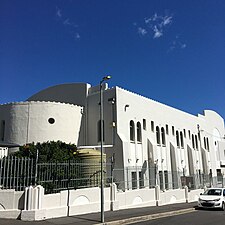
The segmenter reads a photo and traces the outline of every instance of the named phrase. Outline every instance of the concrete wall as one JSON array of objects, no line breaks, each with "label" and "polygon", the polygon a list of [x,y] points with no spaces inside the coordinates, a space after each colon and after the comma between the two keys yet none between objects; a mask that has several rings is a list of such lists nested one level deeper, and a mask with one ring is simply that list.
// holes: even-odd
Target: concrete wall
[{"label": "concrete wall", "polygon": [[82,107],[70,104],[51,102],[24,102],[20,103],[13,103],[0,106],[0,121],[5,120],[4,142],[14,143],[22,145],[27,143],[36,142],[52,141],[56,141],[60,140],[67,143],[73,143],[77,144],[78,139],[80,130],[80,126],[82,114]]},{"label": "concrete wall", "polygon": [[6,147],[0,147],[0,159],[8,155],[8,148]]},{"label": "concrete wall", "polygon": [[[117,168],[121,169],[127,167],[137,167],[142,168],[145,163],[150,159],[154,159],[151,166],[157,165],[158,171],[162,171],[164,177],[164,170],[169,174],[173,171],[178,171],[186,176],[192,176],[198,173],[208,175],[211,169],[214,177],[218,168],[223,170],[220,165],[223,159],[222,155],[224,150],[221,143],[225,143],[223,137],[225,133],[224,124],[224,120],[215,112],[211,110],[205,110],[203,114],[193,115],[131,92],[118,87],[107,89],[106,85],[103,95],[104,97],[104,127],[105,137],[104,144],[110,144],[114,147],[106,150],[108,163],[112,155],[114,155]],[[83,144],[88,145],[99,145],[98,135],[99,107],[99,87],[93,87],[87,98],[87,106],[85,110],[85,127],[87,135]],[[156,137],[156,127],[165,130],[165,145],[157,144]],[[134,121],[135,127],[135,140],[130,142],[130,121]],[[142,141],[137,141],[137,124],[141,123],[141,131]],[[179,135],[179,141],[181,142],[180,136],[183,135],[183,146],[177,146],[176,131]],[[209,149],[206,149],[204,145],[204,138],[209,139]],[[174,157],[171,157],[171,146],[173,146],[174,152]],[[126,177],[124,174],[124,187],[126,190]],[[219,131],[216,135],[220,138],[215,139],[215,131]],[[154,123],[152,131],[151,125],[152,121]],[[216,141],[219,146],[213,146]],[[151,145],[152,152],[150,152],[149,145]],[[172,180],[171,175],[167,179]],[[192,137],[194,137],[194,148],[193,143]],[[146,172],[145,177],[149,176]]]},{"label": "concrete wall", "polygon": [[[34,187],[30,186],[25,189],[25,192],[16,192],[13,190],[0,190],[0,218],[20,218],[27,221],[39,220],[84,214],[89,213],[100,212],[100,188],[96,187],[92,188],[64,191],[54,194],[44,194],[44,189],[41,185]],[[204,190],[194,190],[189,192],[187,188],[183,189],[169,190],[162,193],[158,187],[151,189],[140,189],[123,192],[117,191],[116,185],[114,183],[112,186],[104,189],[104,207],[105,211],[142,207],[155,206],[185,202],[190,202],[197,201],[199,194]]]},{"label": "concrete wall", "polygon": [[0,217],[3,218],[11,218],[15,219],[20,217],[21,211],[22,209],[23,211],[24,203],[24,193],[23,191],[19,191],[17,192],[14,190],[0,190]]},{"label": "concrete wall", "polygon": [[[224,173],[225,169],[220,166],[225,164],[224,152],[225,136],[224,122],[223,118],[217,113],[211,110],[205,110],[202,115],[193,115],[131,92],[118,87],[108,88],[108,85],[104,83],[103,87],[104,91],[103,95],[104,105],[104,121],[105,145],[113,145],[112,149],[106,149],[107,156],[106,157],[108,163],[112,155],[114,155],[115,163],[117,169],[123,169],[126,167],[137,167],[142,168],[145,163],[152,159],[152,166],[156,165],[158,169],[164,176],[164,172],[179,171],[188,176],[199,173],[209,174],[212,170],[212,176],[217,177],[217,169]],[[80,146],[95,146],[101,144],[98,135],[98,122],[100,118],[99,105],[100,97],[99,86],[92,87],[88,84],[81,83],[74,84],[72,83],[53,86],[39,92],[28,99],[29,102],[19,103],[13,103],[0,106],[0,125],[3,126],[2,121],[5,121],[4,141],[19,144],[24,144],[30,142],[40,142],[52,140],[59,140],[74,143]],[[165,144],[158,144],[156,140],[156,126],[165,130]],[[134,121],[135,135],[135,140],[130,142],[130,121]],[[176,132],[183,136],[183,146],[177,146]],[[141,141],[137,141],[137,124],[141,123]],[[209,149],[204,148],[204,138],[209,139]],[[54,118],[56,123],[52,124],[47,123],[49,118]],[[63,103],[68,103],[82,105],[83,113],[80,112],[81,108],[77,106]],[[120,175],[121,180],[126,184],[126,177]],[[192,145],[192,136],[195,137],[195,146]],[[3,134],[2,127],[0,127],[0,139]],[[42,101],[56,101],[59,103],[53,102],[37,102]],[[174,153],[171,158],[171,145]],[[146,178],[149,176],[145,173]],[[171,176],[167,179],[171,180]]]},{"label": "concrete wall", "polygon": [[[25,193],[25,197],[24,210],[22,210],[21,219],[29,221],[34,220],[40,220],[52,218],[62,217],[83,214],[87,213],[100,212],[100,187],[81,189],[65,191],[61,191],[60,193],[43,195],[43,187],[39,186],[34,188],[30,187],[26,188]],[[110,210],[112,197],[110,188],[105,188],[104,191],[105,202],[104,206],[106,211]]]},{"label": "concrete wall", "polygon": [[[225,132],[224,125],[224,121],[219,114],[211,110],[205,110],[203,115],[193,115],[171,107],[117,87],[106,90],[105,96],[115,95],[115,105],[114,109],[116,114],[116,135],[118,135],[122,142],[123,149],[115,149],[115,161],[119,160],[123,157],[123,167],[142,167],[144,163],[152,157],[157,165],[159,171],[166,171],[171,172],[175,162],[174,170],[179,171],[187,176],[193,175],[191,172],[208,174],[212,170],[213,176],[216,176],[216,169],[222,169],[220,164],[224,154],[224,149],[220,147],[225,142],[223,138]],[[162,138],[160,133],[161,144],[157,144],[156,137],[156,127],[158,126],[161,132],[161,128],[165,130],[165,145],[162,145]],[[135,140],[130,142],[130,121],[134,121],[135,127]],[[141,141],[137,141],[137,124],[141,123]],[[170,146],[174,146],[175,155],[173,163],[171,158]],[[105,102],[105,112],[110,115],[111,106]],[[204,138],[209,138],[209,149],[204,148]],[[176,131],[179,135],[180,146],[177,146]],[[153,150],[150,158],[149,146],[150,142]],[[192,161],[191,163],[188,154],[188,147],[191,154]],[[111,132],[106,130],[106,135],[111,137]],[[195,147],[192,144],[192,136],[194,136]],[[181,146],[181,134],[183,137],[183,146]],[[106,121],[107,125],[113,119],[109,118],[110,121]],[[94,98],[92,97],[92,104],[94,104]],[[152,131],[151,123],[154,123]],[[213,144],[217,142],[217,147]],[[193,168],[189,168],[191,164]],[[218,131],[215,135],[215,130]],[[94,124],[92,124],[93,131]]]},{"label": "concrete wall", "polygon": [[123,209],[140,207],[149,206],[155,206],[156,204],[155,193],[155,189],[140,189],[138,190],[131,190],[124,192],[119,192],[117,193],[117,197],[119,204],[119,209]]}]

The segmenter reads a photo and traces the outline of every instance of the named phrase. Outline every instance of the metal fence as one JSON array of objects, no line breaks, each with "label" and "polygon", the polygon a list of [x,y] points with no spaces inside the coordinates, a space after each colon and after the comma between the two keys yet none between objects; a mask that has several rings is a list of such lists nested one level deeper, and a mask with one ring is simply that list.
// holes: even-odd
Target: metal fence
[{"label": "metal fence", "polygon": [[18,158],[10,156],[0,159],[0,187],[3,189],[14,189],[18,191],[24,190],[24,187],[31,185],[33,185],[35,181],[35,160],[27,158]]},{"label": "metal fence", "polygon": [[[58,162],[46,163],[38,163],[37,170],[37,183],[45,187],[46,192],[49,193],[57,192],[61,190],[70,189],[75,189],[100,186],[100,182],[101,176],[100,178],[101,167],[100,163],[94,164],[89,164],[74,160],[64,162],[60,163]],[[104,172],[104,176],[105,184],[107,179],[106,175],[106,171],[104,168],[105,174]],[[106,168],[106,164],[104,167]]]},{"label": "metal fence", "polygon": [[[25,158],[19,158],[12,156],[8,156],[0,159],[0,188],[5,189],[15,189],[16,191],[20,191],[24,190],[27,186],[39,184],[45,188],[45,193],[53,193],[58,192],[62,190],[69,189],[74,189],[92,187],[100,186],[100,170],[101,166],[100,163],[94,164],[90,164],[84,163],[79,160],[69,160],[65,162],[57,162],[41,163],[37,163],[35,159]],[[104,183],[107,184],[107,181],[112,179],[106,175],[106,164],[104,164]]]},{"label": "metal fence", "polygon": [[[39,184],[45,187],[45,193],[53,193],[68,189],[75,189],[100,186],[100,177],[101,167],[100,163],[92,164],[85,163],[80,160],[71,160],[64,162],[37,163],[35,159],[25,158],[17,158],[13,156],[9,156],[0,159],[0,188],[5,189],[14,189],[17,191],[22,191],[26,186]],[[219,176],[213,178],[209,175],[198,173],[189,176],[185,176],[182,172],[178,171],[173,172],[165,171],[158,171],[156,167],[135,167],[115,168],[110,164],[104,164],[104,184],[106,186],[113,182],[116,183],[118,189],[124,190],[128,190],[146,188],[153,188],[157,185],[159,185],[161,190],[182,188],[187,185],[191,189],[196,189],[205,187],[210,187],[212,183],[216,183],[221,186],[224,186],[225,182],[223,176]]]},{"label": "metal fence", "polygon": [[[139,167],[127,167],[123,169],[114,169],[112,173],[113,180],[117,185],[118,189],[127,190],[146,188],[153,188],[157,185],[159,185],[160,189],[163,190],[182,188],[186,186],[191,190],[207,187],[211,187],[213,182],[211,177],[207,174],[198,173],[187,176],[183,172],[179,171],[158,171],[154,165],[153,167],[145,167],[147,168]],[[219,186],[223,186],[225,180],[220,177],[216,177],[216,181],[213,183],[222,184]],[[124,179],[120,178],[124,177]]]}]

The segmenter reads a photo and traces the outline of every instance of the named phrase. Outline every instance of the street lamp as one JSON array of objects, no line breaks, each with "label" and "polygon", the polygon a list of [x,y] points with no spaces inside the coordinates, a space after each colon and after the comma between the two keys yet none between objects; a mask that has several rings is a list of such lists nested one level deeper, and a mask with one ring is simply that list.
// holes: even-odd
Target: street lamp
[{"label": "street lamp", "polygon": [[100,140],[101,150],[101,222],[104,223],[104,185],[103,168],[103,147],[104,129],[103,111],[103,83],[111,78],[111,76],[104,76],[100,82],[100,126],[101,124],[100,132],[101,136]]}]

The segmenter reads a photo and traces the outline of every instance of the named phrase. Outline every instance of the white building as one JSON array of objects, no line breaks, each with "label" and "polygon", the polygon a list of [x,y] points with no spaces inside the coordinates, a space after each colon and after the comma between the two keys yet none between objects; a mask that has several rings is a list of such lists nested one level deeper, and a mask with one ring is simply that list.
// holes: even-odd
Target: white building
[{"label": "white building", "polygon": [[[143,186],[154,186],[157,182],[162,189],[176,188],[179,184],[181,177],[191,184],[203,179],[203,175],[209,175],[214,186],[218,184],[218,176],[222,176],[225,171],[225,131],[223,118],[215,112],[210,110],[205,110],[203,114],[195,116],[125,90],[118,87],[108,88],[108,84],[103,84],[104,88],[103,96],[104,100],[104,144],[110,146],[105,148],[107,162],[114,158],[114,173],[115,179],[120,181],[120,188],[125,189],[141,188]],[[13,143],[21,145],[32,142],[41,142],[51,140],[59,140],[69,143],[74,143],[80,146],[98,146],[100,142],[100,100],[99,86],[92,87],[88,84],[76,83],[53,86],[42,91],[28,98],[25,102],[0,105],[0,137],[2,142]]]}]

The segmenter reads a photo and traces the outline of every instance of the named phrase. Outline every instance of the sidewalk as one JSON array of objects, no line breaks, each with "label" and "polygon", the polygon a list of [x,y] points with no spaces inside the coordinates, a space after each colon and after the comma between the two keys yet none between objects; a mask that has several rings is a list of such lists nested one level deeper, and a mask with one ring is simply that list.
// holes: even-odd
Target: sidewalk
[{"label": "sidewalk", "polygon": [[[113,211],[107,211],[104,213],[105,219],[105,224],[112,225],[121,225],[130,224],[136,222],[145,221],[153,219],[165,217],[186,213],[192,212],[196,209],[193,208],[198,205],[195,201],[194,203],[185,203],[173,204],[161,206],[156,206],[140,208],[136,208],[123,210]],[[10,219],[0,219],[0,224],[9,225],[67,225],[75,224],[80,225],[92,225],[101,224],[100,219],[102,214],[98,213],[90,213],[92,214],[87,214],[60,218],[50,219],[43,221],[25,221]]]},{"label": "sidewalk", "polygon": [[[194,211],[194,207],[198,204],[195,202],[193,203],[185,203],[173,204],[161,206],[156,206],[130,209],[114,211],[108,211],[104,213],[105,219],[105,224],[113,225],[122,224],[128,224],[134,222],[147,220],[155,218],[165,217]],[[69,218],[63,218],[47,220],[49,224],[70,224],[70,223],[82,225],[86,225],[101,224],[100,219],[102,214],[98,213],[91,213],[93,214],[89,214],[67,217]],[[68,223],[65,222],[66,219]]]}]

